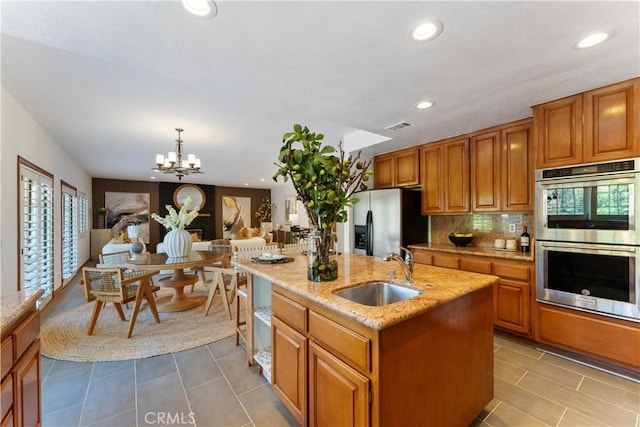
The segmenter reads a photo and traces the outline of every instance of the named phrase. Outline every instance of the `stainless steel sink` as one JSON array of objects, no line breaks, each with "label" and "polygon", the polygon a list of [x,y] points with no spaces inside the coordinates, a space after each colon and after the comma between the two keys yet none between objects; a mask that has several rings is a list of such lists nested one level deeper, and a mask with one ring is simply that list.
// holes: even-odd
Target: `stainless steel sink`
[{"label": "stainless steel sink", "polygon": [[421,294],[423,291],[405,286],[387,282],[379,281],[367,282],[346,289],[335,291],[335,295],[360,304],[371,306],[382,306],[409,299]]}]

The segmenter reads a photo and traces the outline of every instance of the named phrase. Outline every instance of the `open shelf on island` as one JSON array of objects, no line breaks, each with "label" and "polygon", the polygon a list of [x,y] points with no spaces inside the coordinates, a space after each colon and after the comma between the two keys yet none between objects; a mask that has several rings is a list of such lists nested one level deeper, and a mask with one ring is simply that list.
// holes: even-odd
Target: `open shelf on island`
[{"label": "open shelf on island", "polygon": [[265,347],[263,348],[258,348],[254,353],[254,359],[257,364],[261,367],[263,371],[263,375],[270,384],[271,380],[271,347]]},{"label": "open shelf on island", "polygon": [[269,306],[262,306],[264,307],[259,307],[254,310],[254,316],[270,327],[271,325],[271,307]]}]

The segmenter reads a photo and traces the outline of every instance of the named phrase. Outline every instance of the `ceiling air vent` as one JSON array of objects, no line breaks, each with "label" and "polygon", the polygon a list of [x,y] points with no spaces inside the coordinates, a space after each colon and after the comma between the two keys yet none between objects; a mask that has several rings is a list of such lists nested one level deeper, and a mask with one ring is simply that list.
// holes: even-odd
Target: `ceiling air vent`
[{"label": "ceiling air vent", "polygon": [[396,131],[403,128],[410,126],[411,126],[411,124],[406,122],[401,122],[394,124],[384,128],[387,130],[389,130]]}]

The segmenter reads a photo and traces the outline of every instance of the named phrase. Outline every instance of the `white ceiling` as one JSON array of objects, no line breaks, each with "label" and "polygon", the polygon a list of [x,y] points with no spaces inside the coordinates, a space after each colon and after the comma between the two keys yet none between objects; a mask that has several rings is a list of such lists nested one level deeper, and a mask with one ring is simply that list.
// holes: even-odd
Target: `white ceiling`
[{"label": "white ceiling", "polygon": [[[271,2],[217,1],[218,15],[209,21],[193,17],[176,1],[40,1],[1,1],[2,83],[92,177],[142,180],[178,181],[175,177],[151,172],[156,154],[174,150],[175,127],[182,127],[185,152],[200,156],[205,175],[186,177],[182,181],[228,186],[271,187],[282,136],[295,123],[305,124],[334,144],[351,132],[362,131],[393,138],[364,150],[370,156],[530,116],[532,105],[640,75],[640,2],[369,2]],[[409,40],[410,29],[424,18],[437,18],[445,25],[440,37],[426,44]],[[581,36],[599,29],[615,29],[616,36],[602,45],[579,52],[571,47]],[[435,108],[418,112],[412,106],[421,99],[436,100]],[[383,128],[404,120],[413,125],[393,133]]]}]

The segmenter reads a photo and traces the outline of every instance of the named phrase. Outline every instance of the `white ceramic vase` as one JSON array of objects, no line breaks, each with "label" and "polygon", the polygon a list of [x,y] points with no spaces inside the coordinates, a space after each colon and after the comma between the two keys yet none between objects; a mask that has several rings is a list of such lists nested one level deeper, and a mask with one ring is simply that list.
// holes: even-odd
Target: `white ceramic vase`
[{"label": "white ceramic vase", "polygon": [[192,244],[191,234],[183,229],[173,229],[164,236],[163,241],[166,253],[170,257],[186,257],[191,252]]}]

